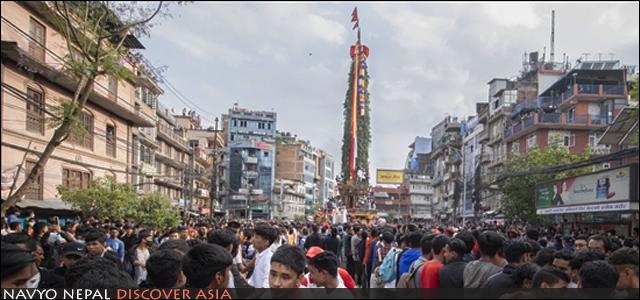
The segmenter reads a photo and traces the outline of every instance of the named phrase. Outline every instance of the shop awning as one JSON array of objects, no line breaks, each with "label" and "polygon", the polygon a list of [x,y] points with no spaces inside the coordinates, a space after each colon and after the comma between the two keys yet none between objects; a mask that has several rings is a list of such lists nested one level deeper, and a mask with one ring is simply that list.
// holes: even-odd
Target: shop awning
[{"label": "shop awning", "polygon": [[383,212],[379,212],[378,215],[379,217],[383,218],[387,218],[388,216],[388,214]]},{"label": "shop awning", "polygon": [[389,197],[388,193],[384,192],[375,192],[374,195],[375,198],[389,198]]},{"label": "shop awning", "polygon": [[606,145],[624,145],[628,146],[633,144],[633,139],[634,135],[637,136],[636,132],[638,128],[638,123],[637,119],[633,120],[633,116],[636,112],[638,108],[632,107],[624,107],[620,112],[613,122],[606,130],[597,144]]},{"label": "shop awning", "polygon": [[15,205],[21,208],[37,208],[41,209],[62,210],[73,211],[73,210],[70,204],[67,204],[61,201],[57,201],[53,200],[52,201],[38,200],[22,199]]}]

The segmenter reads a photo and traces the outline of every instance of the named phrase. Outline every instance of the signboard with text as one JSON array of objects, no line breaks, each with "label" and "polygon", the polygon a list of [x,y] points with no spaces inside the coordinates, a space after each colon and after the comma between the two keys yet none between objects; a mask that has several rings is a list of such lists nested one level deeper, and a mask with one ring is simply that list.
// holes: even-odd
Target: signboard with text
[{"label": "signboard with text", "polygon": [[377,175],[376,179],[377,184],[401,184],[403,183],[404,171],[402,170],[386,170],[378,169],[377,171]]},{"label": "signboard with text", "polygon": [[638,202],[637,164],[633,164],[624,167],[586,174],[579,176],[560,179],[536,184],[536,205],[538,214],[574,213],[600,211],[623,210],[630,210],[630,202]]}]

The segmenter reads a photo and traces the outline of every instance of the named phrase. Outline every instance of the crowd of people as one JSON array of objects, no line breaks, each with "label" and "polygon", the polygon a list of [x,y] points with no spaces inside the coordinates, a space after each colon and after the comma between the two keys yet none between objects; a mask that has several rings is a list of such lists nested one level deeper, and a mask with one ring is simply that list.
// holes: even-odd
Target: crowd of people
[{"label": "crowd of people", "polygon": [[[455,227],[419,224],[388,225],[383,222],[373,225],[351,222],[340,224],[267,220],[219,220],[192,219],[184,221],[177,227],[154,228],[121,220],[100,221],[89,218],[60,226],[56,217],[44,222],[32,222],[30,217],[23,230],[12,214],[3,221],[2,251],[2,288],[74,288],[78,289],[117,288],[235,288],[237,293],[246,288],[269,288],[273,298],[283,298],[271,289],[321,288],[299,293],[314,293],[333,298],[357,298],[371,289],[407,289],[468,288],[584,288],[635,289],[639,288],[638,228],[634,228],[632,236],[616,235],[615,230],[585,235],[586,230],[575,230],[568,234],[559,234],[552,228],[544,230],[537,228],[522,229],[487,225]],[[623,298],[638,299],[638,294],[627,294]],[[300,294],[286,297],[304,297]]]}]

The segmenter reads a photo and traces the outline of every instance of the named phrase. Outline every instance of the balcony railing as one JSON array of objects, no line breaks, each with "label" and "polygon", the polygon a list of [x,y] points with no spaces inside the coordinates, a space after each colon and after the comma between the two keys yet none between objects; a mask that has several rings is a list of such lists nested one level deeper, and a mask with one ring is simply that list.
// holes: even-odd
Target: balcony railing
[{"label": "balcony railing", "polygon": [[613,116],[605,115],[591,115],[591,119],[590,120],[592,125],[608,125],[613,123]]},{"label": "balcony railing", "polygon": [[523,128],[523,126],[521,122],[517,124],[514,127],[513,133],[515,134],[516,133],[522,130]]},{"label": "balcony railing", "polygon": [[603,92],[603,94],[616,95],[624,95],[624,90],[623,86],[608,85],[604,85],[602,86]]},{"label": "balcony railing", "polygon": [[526,128],[534,124],[535,123],[535,119],[531,117],[524,119],[524,127]]},{"label": "balcony railing", "polygon": [[510,128],[506,130],[505,129],[504,136],[505,139],[510,137],[513,133],[512,129]]},{"label": "balcony railing", "polygon": [[589,122],[589,115],[587,114],[565,114],[565,123],[568,124],[588,124]]},{"label": "balcony railing", "polygon": [[158,126],[159,132],[161,132],[182,146],[183,146],[188,149],[189,148],[187,142],[180,135],[176,134],[170,126],[159,121]]},{"label": "balcony railing", "polygon": [[575,114],[555,113],[534,113],[531,117],[526,118],[521,122],[511,128],[506,129],[504,132],[504,138],[506,139],[519,132],[523,129],[537,124],[556,125],[574,125],[578,126],[601,125],[608,125],[613,123],[613,116],[603,115]]},{"label": "balcony railing", "polygon": [[560,123],[561,119],[561,114],[557,113],[541,114],[536,113],[537,117],[537,122],[540,123]]},{"label": "balcony railing", "polygon": [[156,107],[157,114],[165,119],[169,120],[169,122],[171,125],[175,125],[177,122],[175,116],[172,116],[174,115],[170,113],[169,109],[165,107],[159,102],[157,104],[157,109]]}]

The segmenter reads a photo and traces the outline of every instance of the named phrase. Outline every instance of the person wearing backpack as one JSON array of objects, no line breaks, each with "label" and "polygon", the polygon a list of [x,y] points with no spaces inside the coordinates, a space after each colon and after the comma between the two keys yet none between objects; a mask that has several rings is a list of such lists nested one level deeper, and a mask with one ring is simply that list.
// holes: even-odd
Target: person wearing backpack
[{"label": "person wearing backpack", "polygon": [[450,239],[446,235],[442,235],[442,234],[435,237],[432,242],[432,250],[433,259],[426,263],[423,267],[420,273],[420,278],[421,288],[440,288],[439,279],[439,272],[440,268],[444,265],[445,261],[444,253],[445,254],[444,249]]},{"label": "person wearing backpack", "polygon": [[379,264],[376,271],[376,275],[374,279],[371,280],[375,282],[370,286],[379,288],[383,287],[388,288],[395,288],[396,276],[396,262],[397,256],[401,251],[401,250],[392,246],[394,235],[389,231],[385,231],[382,235],[382,245],[377,250],[377,261]]}]

